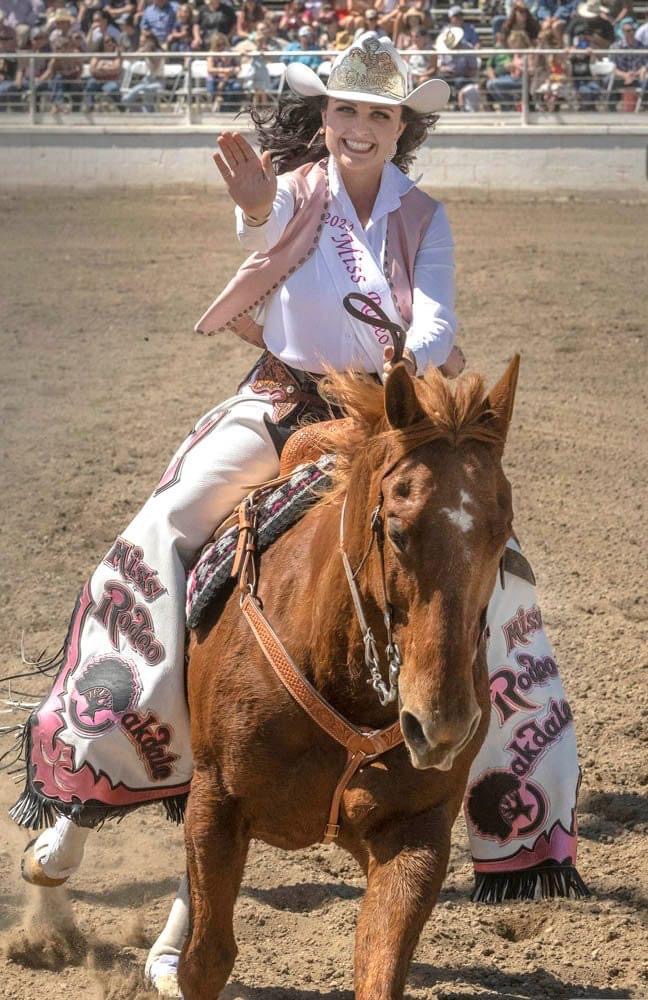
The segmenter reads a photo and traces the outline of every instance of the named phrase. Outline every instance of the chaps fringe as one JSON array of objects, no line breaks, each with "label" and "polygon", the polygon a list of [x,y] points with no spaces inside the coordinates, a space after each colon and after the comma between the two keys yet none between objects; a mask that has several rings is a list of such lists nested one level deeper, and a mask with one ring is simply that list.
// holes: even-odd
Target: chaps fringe
[{"label": "chaps fringe", "polygon": [[548,863],[521,871],[505,873],[475,873],[475,886],[471,895],[471,901],[493,904],[516,900],[527,900],[559,898],[583,898],[589,896],[590,892],[574,866]]}]

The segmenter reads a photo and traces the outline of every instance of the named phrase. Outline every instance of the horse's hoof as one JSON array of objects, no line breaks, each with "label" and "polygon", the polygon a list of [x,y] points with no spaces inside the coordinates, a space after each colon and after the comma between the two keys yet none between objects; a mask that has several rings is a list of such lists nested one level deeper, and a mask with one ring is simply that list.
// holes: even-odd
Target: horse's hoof
[{"label": "horse's hoof", "polygon": [[40,862],[36,859],[32,850],[37,838],[29,842],[25,849],[21,858],[21,874],[23,879],[30,884],[38,886],[51,888],[60,886],[68,881],[69,876],[54,878],[47,875]]},{"label": "horse's hoof", "polygon": [[169,955],[154,961],[148,970],[148,978],[155,989],[159,997],[166,998],[166,1000],[182,1000],[182,994],[178,982],[177,967],[169,959]]}]

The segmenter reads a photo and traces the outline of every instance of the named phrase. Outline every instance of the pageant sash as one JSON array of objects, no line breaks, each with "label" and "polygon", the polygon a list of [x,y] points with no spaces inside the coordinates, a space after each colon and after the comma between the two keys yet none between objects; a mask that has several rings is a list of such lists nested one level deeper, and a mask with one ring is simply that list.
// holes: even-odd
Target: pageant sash
[{"label": "pageant sash", "polygon": [[[381,265],[365,240],[364,232],[355,219],[355,213],[349,212],[350,217],[342,217],[328,210],[324,216],[324,221],[319,247],[341,302],[348,293],[361,292],[366,295],[382,309],[391,321],[398,323],[402,322],[394,303],[389,285]],[[392,344],[392,338],[386,330],[370,326],[346,314],[345,321],[352,330],[359,348],[359,356],[367,369],[382,372],[384,348]]]}]

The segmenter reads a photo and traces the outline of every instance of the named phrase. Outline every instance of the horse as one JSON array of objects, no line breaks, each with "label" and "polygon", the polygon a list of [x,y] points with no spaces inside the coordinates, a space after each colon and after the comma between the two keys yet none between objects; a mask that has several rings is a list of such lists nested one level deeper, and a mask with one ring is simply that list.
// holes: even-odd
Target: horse
[{"label": "horse", "polygon": [[[355,858],[367,877],[355,937],[354,971],[356,1000],[395,1000],[402,997],[412,953],[437,898],[447,868],[451,828],[463,801],[470,766],[486,735],[490,709],[485,651],[485,613],[513,523],[511,488],[501,464],[513,407],[519,364],[518,355],[488,394],[481,376],[464,374],[453,388],[435,371],[414,380],[401,364],[394,367],[383,386],[366,376],[327,375],[325,392],[346,414],[344,434],[322,435],[337,455],[333,488],[263,554],[255,601],[305,678],[335,711],[366,732],[400,722],[402,742],[387,752],[365,760],[341,793],[337,843]],[[237,950],[233,929],[233,913],[252,837],[281,849],[301,849],[322,840],[322,832],[345,761],[344,750],[294,699],[273,670],[240,610],[240,594],[230,592],[217,602],[203,624],[189,636],[187,682],[195,770],[187,806],[185,831],[191,926],[179,963],[179,983],[186,1000],[215,1000],[233,971]],[[340,547],[349,564],[367,623],[378,646],[398,643],[402,656],[397,694],[378,699],[365,674],[365,646]],[[378,521],[383,544],[373,546]]]}]

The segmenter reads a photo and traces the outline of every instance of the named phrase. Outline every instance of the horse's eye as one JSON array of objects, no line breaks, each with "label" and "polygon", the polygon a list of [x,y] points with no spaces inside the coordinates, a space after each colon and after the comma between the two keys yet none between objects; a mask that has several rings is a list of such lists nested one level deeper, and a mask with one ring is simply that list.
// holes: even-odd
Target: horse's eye
[{"label": "horse's eye", "polygon": [[408,544],[408,537],[401,520],[393,515],[389,515],[387,519],[387,533],[390,540],[396,549],[401,552],[405,552]]}]

